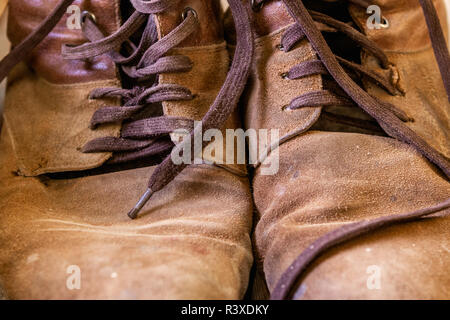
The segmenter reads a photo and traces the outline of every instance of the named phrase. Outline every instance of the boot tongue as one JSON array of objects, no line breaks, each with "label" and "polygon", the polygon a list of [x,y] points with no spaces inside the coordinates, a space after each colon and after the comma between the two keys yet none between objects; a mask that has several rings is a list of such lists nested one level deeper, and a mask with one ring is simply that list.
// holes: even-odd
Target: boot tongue
[{"label": "boot tongue", "polygon": [[165,12],[156,16],[157,24],[159,28],[159,34],[161,38],[169,33],[183,21],[182,15],[186,8],[191,8],[195,10],[200,23],[200,27],[198,31],[181,43],[180,47],[200,46],[214,44],[223,42],[223,30],[221,22],[222,15],[222,11],[218,0],[186,0],[184,1],[180,1]]}]

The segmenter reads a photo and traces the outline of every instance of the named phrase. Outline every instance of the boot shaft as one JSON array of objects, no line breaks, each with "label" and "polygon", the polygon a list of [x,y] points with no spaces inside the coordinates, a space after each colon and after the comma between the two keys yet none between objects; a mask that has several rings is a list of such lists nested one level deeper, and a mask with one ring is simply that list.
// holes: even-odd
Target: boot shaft
[{"label": "boot shaft", "polygon": [[[380,7],[382,16],[386,18],[389,23],[389,28],[383,29],[372,29],[368,27],[367,22],[368,15],[363,8],[353,5],[349,7],[350,12],[355,22],[362,31],[369,39],[373,41],[384,50],[389,51],[418,51],[428,48],[431,44],[427,27],[422,9],[418,0],[403,0],[399,1],[377,0],[375,3]],[[432,0],[437,12],[438,12],[443,32],[447,35],[448,31],[448,26],[445,2],[441,0]]]},{"label": "boot shaft", "polygon": [[[61,48],[63,44],[70,44],[77,45],[87,42],[82,32],[79,19],[84,11],[88,12],[94,16],[98,25],[105,34],[111,34],[119,28],[121,23],[118,0],[75,0],[72,5],[78,7],[80,11],[70,11],[61,19],[57,25],[33,51],[27,62],[39,76],[50,82],[67,84],[112,79],[116,78],[116,70],[113,62],[104,55],[84,61],[78,60],[65,60],[61,55]],[[13,47],[17,45],[27,37],[51,12],[61,0],[36,1],[28,0],[9,0],[8,35]]]},{"label": "boot shaft", "polygon": [[[41,44],[34,50],[28,61],[30,65],[40,76],[53,83],[75,83],[116,78],[116,72],[114,63],[104,55],[84,61],[63,59],[61,55],[61,48],[63,44],[79,45],[86,41],[81,30],[81,23],[77,20],[82,18],[82,14],[86,13],[95,18],[96,23],[105,35],[111,34],[118,29],[125,19],[126,13],[133,9],[129,0],[96,0],[92,1],[82,0],[75,0],[72,5],[78,7],[77,11],[71,10],[61,19],[57,25]],[[222,14],[219,2],[207,0],[190,0],[188,1],[180,1],[161,14],[155,15],[155,19],[157,24],[160,37],[165,36],[182,22],[182,12],[188,7],[193,8],[198,14],[200,22],[200,30],[184,41],[180,46],[194,46],[218,43],[223,42],[223,33],[221,20]],[[38,2],[29,0],[11,0],[10,4],[8,24],[8,36],[13,46],[17,45],[45,19],[60,1],[56,0]]]},{"label": "boot shaft", "polygon": [[[406,124],[434,148],[448,157],[450,153],[448,145],[449,133],[449,124],[448,102],[436,59],[434,55],[423,12],[419,1],[378,1],[382,16],[388,20],[389,28],[374,30],[368,28],[367,21],[370,16],[364,7],[343,3],[303,1],[307,9],[322,12],[339,21],[356,24],[357,29],[384,52],[388,65],[384,65],[372,53],[343,37],[334,28],[315,19],[316,27],[321,31],[333,52],[386,79],[386,84],[392,87],[392,92],[388,92],[373,81],[361,76],[358,85],[375,97],[395,106],[414,120]],[[353,132],[375,135],[387,135],[373,118],[361,109],[353,106],[328,106],[319,111],[321,104],[316,101],[311,101],[311,106],[293,110],[285,109],[299,96],[327,89],[333,79],[326,75],[316,74],[292,80],[287,77],[290,70],[298,64],[320,60],[315,51],[306,38],[298,41],[286,53],[280,45],[289,27],[295,24],[282,1],[267,1],[260,9],[252,12],[253,25],[257,35],[255,60],[252,74],[245,99],[246,127],[258,129],[279,129],[281,138],[298,134],[310,128],[315,130]],[[443,1],[433,1],[441,20],[442,29],[447,33],[446,13]]]},{"label": "boot shaft", "polygon": [[[110,98],[97,100],[88,98],[93,90],[102,87],[132,88],[140,85],[136,93],[150,88],[135,80],[131,81],[123,74],[119,76],[119,68],[112,62],[109,52],[94,58],[69,60],[62,58],[61,49],[62,44],[77,45],[87,42],[82,30],[72,30],[67,27],[67,19],[71,16],[67,13],[56,27],[34,51],[27,63],[18,65],[9,76],[9,86],[6,99],[5,118],[15,140],[21,174],[31,176],[54,172],[81,171],[100,167],[112,159],[116,153],[110,152],[82,153],[87,142],[104,137],[121,138],[121,122],[110,123],[89,130],[92,115],[100,108],[120,106],[120,99]],[[201,120],[214,101],[227,75],[230,61],[223,37],[221,8],[218,0],[176,1],[166,10],[147,19],[153,19],[160,40],[166,37],[186,19],[187,10],[193,10],[198,21],[198,29],[169,51],[166,56],[177,55],[187,57],[191,62],[192,67],[189,71],[163,73],[158,75],[157,85],[180,86],[192,93],[192,99],[168,100],[150,106],[156,115],[182,117],[191,120]],[[12,2],[10,14],[9,36],[15,46],[25,38],[52,10],[59,1],[53,1],[37,6],[33,1],[17,0]],[[75,1],[74,5],[80,6],[80,12],[87,11],[95,18],[95,24],[105,36],[113,34],[127,21],[134,10],[130,2],[97,1]],[[225,128],[238,128],[238,117],[235,113],[225,124]],[[137,47],[145,24],[130,38]],[[173,143],[177,143],[180,138],[172,134]],[[31,121],[31,125],[27,125],[23,115]]]}]

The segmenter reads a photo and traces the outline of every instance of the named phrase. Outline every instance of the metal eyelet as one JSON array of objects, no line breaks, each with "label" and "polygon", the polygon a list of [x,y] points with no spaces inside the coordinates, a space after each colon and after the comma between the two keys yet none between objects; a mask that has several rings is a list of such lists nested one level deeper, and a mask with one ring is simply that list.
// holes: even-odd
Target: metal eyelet
[{"label": "metal eyelet", "polygon": [[290,107],[289,103],[288,105],[285,105],[281,107],[281,110],[284,112],[289,112],[293,111]]},{"label": "metal eyelet", "polygon": [[386,17],[382,16],[382,21],[379,25],[380,27],[385,29],[389,28],[390,25],[389,22]]},{"label": "metal eyelet", "polygon": [[281,78],[289,80],[289,73],[288,72],[284,72],[280,74],[280,76]]},{"label": "metal eyelet", "polygon": [[262,1],[258,3],[257,0],[252,0],[251,3],[252,10],[255,12],[259,12],[263,7],[265,3],[265,0]]},{"label": "metal eyelet", "polygon": [[81,25],[84,25],[87,17],[88,18],[91,19],[94,23],[98,23],[97,22],[96,16],[92,13],[88,11],[83,11],[81,14],[81,19],[80,17],[81,23]]},{"label": "metal eyelet", "polygon": [[284,53],[285,49],[284,46],[282,44],[278,44],[277,46],[276,44],[276,48],[280,51],[283,51]]},{"label": "metal eyelet", "polygon": [[188,16],[189,12],[191,12],[194,16],[194,17],[198,18],[198,14],[197,13],[194,9],[190,7],[186,7],[183,12],[182,15],[182,19],[185,20]]}]

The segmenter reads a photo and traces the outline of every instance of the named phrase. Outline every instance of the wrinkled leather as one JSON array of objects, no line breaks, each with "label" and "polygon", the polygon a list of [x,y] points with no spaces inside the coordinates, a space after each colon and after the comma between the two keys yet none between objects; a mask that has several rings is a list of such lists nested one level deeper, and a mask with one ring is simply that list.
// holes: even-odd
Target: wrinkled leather
[{"label": "wrinkled leather", "polygon": [[[218,1],[182,1],[176,6],[171,7],[169,11],[156,16],[160,37],[167,34],[181,22],[182,13],[187,7],[195,10],[200,23],[200,30],[185,40],[180,46],[171,50],[168,55],[181,55],[189,57],[192,63],[192,69],[188,72],[164,74],[160,75],[159,80],[161,84],[169,84],[176,83],[190,90],[195,98],[188,101],[166,101],[162,103],[164,115],[171,116],[183,117],[200,121],[214,102],[218,90],[224,82],[231,62],[223,35],[223,28],[221,22],[222,13]],[[239,115],[236,110],[226,122],[222,131],[223,137],[226,137],[225,129],[237,129],[240,125]],[[217,154],[210,156],[204,153],[204,159],[217,163],[226,164],[226,138],[224,139],[222,156]],[[225,166],[240,174],[246,174],[245,164],[232,163]],[[180,142],[182,138],[179,134],[170,134],[174,143]],[[198,81],[191,81],[194,77]]]},{"label": "wrinkled leather", "polygon": [[95,111],[108,102],[112,105],[120,105],[119,99],[94,100],[88,99],[89,93],[94,89],[100,87],[120,87],[120,82],[116,80],[108,80],[70,84],[53,84],[40,77],[24,64],[19,64],[10,74],[8,78],[8,85],[5,100],[4,121],[8,126],[13,142],[13,147],[18,159],[18,165],[16,169],[20,175],[29,176],[35,176],[47,173],[84,170],[99,167],[111,157],[111,153],[81,153],[81,148],[92,139],[108,136],[119,136],[120,130],[120,125],[116,124],[101,126],[96,131],[89,128],[90,120]]},{"label": "wrinkled leather", "polygon": [[[440,173],[412,148],[393,139],[353,133],[312,131],[280,146],[280,170],[276,176],[262,176],[257,173],[253,181],[253,192],[259,219],[255,233],[255,252],[265,274],[269,290],[273,290],[281,275],[304,249],[319,237],[349,223],[394,214],[406,213],[433,205],[447,199],[450,194],[450,185]],[[309,267],[296,299],[450,299],[450,277],[448,273],[450,262],[450,210],[446,210],[446,218],[437,218],[390,227],[356,239],[329,251]],[[367,285],[373,275],[370,266],[376,266],[380,272],[380,289],[371,290]]]},{"label": "wrinkled leather", "polygon": [[293,18],[289,14],[285,8],[283,3],[279,1],[269,1],[263,6],[258,14],[252,16],[252,20],[255,31],[258,36],[264,36],[276,31],[285,26],[294,22]]},{"label": "wrinkled leather", "polygon": [[317,118],[317,108],[306,108],[294,112],[283,109],[292,101],[294,96],[311,91],[316,91],[322,89],[322,80],[320,75],[312,76],[301,82],[291,81],[282,77],[283,73],[287,72],[294,66],[300,62],[317,59],[316,55],[307,40],[301,42],[296,48],[289,52],[280,51],[277,47],[281,42],[281,38],[286,29],[282,28],[278,31],[257,39],[255,57],[251,74],[246,91],[248,94],[243,99],[246,106],[245,111],[245,122],[247,128],[260,129],[278,129],[280,138],[295,131],[299,128],[312,125]]},{"label": "wrinkled leather", "polygon": [[[372,40],[385,51],[407,52],[418,51],[428,48],[431,45],[428,30],[426,27],[425,20],[419,1],[415,0],[398,0],[394,1],[386,0],[377,0],[373,2],[379,6],[382,14],[389,22],[389,28],[380,30],[374,29],[372,30],[368,28],[366,23],[368,16],[363,8],[352,5],[350,8],[350,12],[361,30]],[[446,9],[444,1],[438,0],[434,0],[433,2],[440,17],[443,31],[447,34],[448,32],[446,18]]]},{"label": "wrinkled leather", "polygon": [[[97,87],[120,85],[117,80],[93,81],[71,84],[54,84],[22,64],[9,77],[6,119],[0,137],[0,275],[6,295],[12,299],[241,299],[246,291],[252,260],[250,235],[252,224],[252,202],[248,178],[214,166],[205,165],[188,167],[164,189],[154,195],[137,220],[131,221],[126,214],[135,204],[156,167],[138,169],[72,179],[52,179],[37,173],[49,172],[49,164],[58,159],[65,169],[76,170],[86,169],[86,155],[77,152],[76,147],[91,136],[88,115],[107,101],[91,101],[87,99],[89,91]],[[222,40],[183,49],[183,53],[192,53],[194,68],[186,79],[179,75],[168,79],[173,83],[185,84],[187,79],[194,85],[189,87],[200,97],[193,103],[175,103],[173,109],[192,120],[201,118],[208,104],[214,100],[228,71],[229,58]],[[69,290],[66,284],[71,275],[66,272],[73,265],[79,267],[81,272],[81,290]],[[110,155],[98,154],[89,162],[93,167],[101,165]],[[199,12],[205,12],[212,5],[208,2],[191,0]],[[218,23],[214,15],[203,19],[201,24]],[[33,177],[23,177],[25,164],[29,166]],[[199,64],[212,58],[216,59],[216,63]],[[228,122],[231,128],[238,126],[238,122]],[[111,135],[105,131],[97,131],[103,135]],[[21,141],[20,152],[17,141]]]},{"label": "wrinkled leather", "polygon": [[[245,293],[252,262],[250,236],[252,204],[247,177],[239,178],[223,169],[205,166],[187,168],[165,189],[155,195],[137,220],[130,220],[125,214],[135,203],[155,167],[146,168],[75,179],[54,180],[43,178],[25,178],[15,175],[17,160],[14,155],[6,124],[2,130],[0,147],[0,273],[7,296],[11,299],[241,299]],[[81,273],[81,290],[69,290],[66,283],[72,274],[67,273],[70,266],[79,266]]]},{"label": "wrinkled leather", "polygon": [[[28,64],[28,68],[19,67],[10,75],[8,92],[6,96],[5,118],[9,125],[20,165],[19,170],[21,175],[32,176],[45,173],[84,170],[99,167],[111,157],[110,153],[83,154],[79,151],[89,140],[106,136],[119,136],[120,125],[116,124],[102,126],[93,131],[88,128],[91,116],[103,105],[117,105],[121,102],[113,99],[95,100],[86,99],[92,90],[101,87],[121,87],[118,79],[90,81],[91,77],[85,73],[82,83],[52,83],[47,79],[55,73],[67,74],[66,62],[59,69],[45,70],[34,73],[34,63]],[[156,17],[158,29],[170,32],[168,26],[178,22],[185,7],[193,7],[197,12],[203,32],[196,33],[195,39],[207,31],[210,35],[201,41],[188,39],[181,47],[173,50],[168,54],[182,54],[187,56],[193,61],[193,68],[189,72],[160,75],[160,84],[176,83],[190,89],[195,96],[194,100],[181,102],[175,101],[163,103],[165,114],[171,116],[180,116],[199,121],[209,109],[225,79],[230,63],[228,53],[223,40],[223,33],[218,18],[222,15],[216,4],[198,0],[172,7],[169,11]],[[61,44],[69,42],[74,33],[60,24],[45,42],[51,44],[52,48],[60,48]],[[226,123],[225,128],[238,128],[238,116],[236,112]],[[38,49],[35,55],[50,62],[54,60],[45,49]],[[245,167],[241,165],[230,165],[231,169],[241,174],[246,174]],[[106,4],[99,2],[98,7],[86,8],[93,12],[101,9]],[[20,20],[14,16],[18,10],[13,10],[9,13],[13,21]],[[56,35],[58,30],[66,32],[59,39]],[[62,138],[66,143],[51,138],[56,136]],[[25,6],[25,14],[33,11]],[[212,158],[213,162],[225,160]],[[192,81],[194,76],[199,81]],[[20,108],[24,113],[17,113]],[[53,7],[47,5],[47,10]]]},{"label": "wrinkled leather", "polygon": [[[439,69],[433,53],[433,49],[430,46],[428,49],[417,52],[393,53],[388,53],[389,61],[394,64],[399,74],[399,80],[398,85],[405,91],[405,95],[392,96],[372,83],[365,82],[365,87],[368,92],[376,96],[397,106],[415,120],[406,124],[433,147],[450,159],[450,106],[446,98],[446,92],[441,79]],[[364,54],[363,64],[368,68],[376,72],[383,73],[377,61],[372,57]]]},{"label": "wrinkled leather", "polygon": [[190,8],[194,9],[200,22],[200,28],[195,34],[190,36],[179,45],[182,47],[186,47],[204,45],[219,44],[223,42],[223,31],[221,19],[222,17],[222,12],[219,1],[213,0],[185,0],[179,2],[167,11],[157,15],[156,16],[159,26],[159,30],[158,30],[160,37],[167,35],[172,30],[182,22],[182,14],[186,8]]},{"label": "wrinkled leather", "polygon": [[[27,62],[19,65],[9,74],[5,102],[4,117],[10,131],[18,161],[18,173],[27,176],[34,176],[46,173],[83,170],[99,167],[111,157],[111,153],[84,154],[80,150],[90,140],[106,136],[119,136],[120,124],[114,124],[103,126],[94,131],[89,129],[90,120],[95,111],[106,104],[115,105],[121,104],[118,99],[92,100],[88,98],[90,91],[100,87],[121,87],[114,63],[104,55],[87,61],[75,60],[64,60],[61,55],[61,44],[78,44],[86,42],[81,30],[70,30],[67,26],[68,13],[48,36],[33,51]],[[13,46],[23,40],[51,11],[58,4],[58,0],[46,1],[12,0],[10,4],[8,24],[8,34]],[[96,0],[92,1],[75,1],[74,5],[80,6],[81,11],[86,10],[95,14],[99,27],[109,35],[119,28],[120,22],[118,2]]]},{"label": "wrinkled leather", "polygon": [[[384,74],[391,77],[391,82],[403,91],[406,95],[392,96],[374,84],[368,82],[364,83],[368,92],[395,105],[415,120],[406,124],[431,145],[445,156],[450,158],[450,107],[445,98],[446,94],[440,75],[439,68],[434,55],[422,11],[418,1],[400,1],[393,3],[380,3],[384,14],[390,15],[391,26],[382,37],[382,32],[371,31],[366,28],[362,29],[371,40],[375,41],[381,48],[386,50],[387,57],[393,65],[394,74],[389,70],[383,70],[375,58],[367,54],[362,53],[362,62],[364,66],[380,74]],[[444,1],[435,1],[436,9],[441,16],[441,22],[442,28],[446,35],[448,30],[446,18]],[[407,37],[403,36],[407,33],[411,34]],[[357,12],[354,7],[352,12]]]},{"label": "wrinkled leather", "polygon": [[[114,63],[105,55],[90,59],[86,61],[76,60],[64,60],[61,55],[61,46],[65,44],[78,45],[86,42],[81,30],[72,30],[67,27],[67,20],[72,15],[66,14],[41,44],[36,47],[29,58],[29,66],[41,77],[52,83],[65,84],[115,79],[116,72]],[[8,36],[13,46],[18,44],[39,25],[59,2],[59,0],[9,0]],[[73,4],[79,6],[81,11],[88,11],[95,15],[98,24],[103,32],[108,35],[114,32],[120,26],[120,19],[118,2],[109,0],[76,0]]]},{"label": "wrinkled leather", "polygon": [[[441,172],[410,146],[390,138],[372,135],[350,129],[340,130],[342,126],[328,127],[328,131],[318,131],[319,125],[313,130],[286,142],[279,147],[280,170],[275,176],[262,176],[258,168],[254,175],[252,185],[258,221],[254,235],[254,249],[260,272],[265,277],[269,291],[273,290],[282,274],[305,248],[321,236],[347,223],[389,215],[409,212],[430,206],[450,197],[450,185]],[[331,250],[309,267],[295,299],[449,299],[450,278],[448,272],[450,264],[450,219],[448,211],[441,213],[443,217],[391,227],[357,239]],[[406,46],[408,40],[404,40],[402,50],[413,51],[406,54],[387,54],[397,67],[406,95],[388,99],[387,94],[366,83],[368,91],[393,102],[417,119],[410,126],[442,152],[448,152],[449,108],[432,49],[416,50],[423,45],[419,37],[410,47]],[[278,67],[272,66],[271,59],[257,59],[253,69],[253,83],[249,88],[244,104],[246,128],[291,128],[295,121],[279,117],[274,110],[303,93],[312,77],[292,81],[283,88],[275,73],[286,72],[292,63],[288,55],[278,59]],[[390,1],[397,8],[394,16],[386,13],[394,29],[385,33],[376,31],[387,38],[394,37],[392,43],[406,34],[397,34],[395,26],[408,22],[412,8],[405,2]],[[279,41],[281,28],[255,40],[272,44],[265,46],[257,46],[255,57],[282,55],[272,47]],[[367,284],[372,274],[368,271],[370,266],[377,266],[381,272],[381,290],[370,290]],[[413,20],[415,29],[426,30],[423,20]],[[363,55],[363,64],[372,68],[380,65],[371,62]],[[257,19],[270,21],[274,19],[262,11]],[[259,298],[265,294],[262,286],[258,285],[259,291],[253,295]],[[304,39],[293,51],[309,46]],[[300,128],[307,120],[304,116],[297,121]],[[299,62],[312,58],[308,55],[297,58]],[[271,154],[268,161],[275,161],[276,154]],[[279,96],[281,101],[264,97]],[[298,117],[297,111],[293,111],[292,118]],[[417,3],[414,10],[421,10]]]}]

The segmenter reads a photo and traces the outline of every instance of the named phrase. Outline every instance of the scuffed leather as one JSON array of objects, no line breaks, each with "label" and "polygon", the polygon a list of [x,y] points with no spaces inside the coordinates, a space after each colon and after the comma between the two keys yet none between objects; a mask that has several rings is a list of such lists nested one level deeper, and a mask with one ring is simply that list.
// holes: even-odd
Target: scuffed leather
[{"label": "scuffed leather", "polygon": [[85,170],[99,167],[111,157],[111,153],[83,153],[80,148],[93,139],[108,136],[119,136],[120,130],[120,124],[104,125],[95,130],[89,129],[90,120],[95,111],[105,104],[119,105],[121,100],[115,99],[93,100],[88,98],[90,92],[96,88],[103,87],[121,87],[120,82],[116,80],[108,80],[70,84],[53,84],[40,77],[26,65],[21,63],[9,74],[8,85],[5,100],[4,119],[13,141],[13,147],[18,160],[16,171],[20,174],[26,176],[35,176],[46,173]]},{"label": "scuffed leather", "polygon": [[[87,41],[81,30],[72,30],[67,27],[67,21],[71,14],[66,14],[56,26],[45,39],[45,40],[34,49],[28,61],[29,66],[41,77],[52,83],[65,84],[116,79],[116,71],[114,63],[105,54],[85,61],[77,60],[65,60],[61,55],[61,46],[65,44],[78,45]],[[18,44],[39,25],[58,4],[60,0],[9,0],[8,36],[13,46]],[[94,14],[97,20],[97,24],[106,35],[112,34],[120,25],[120,20],[118,0],[76,0],[73,4],[80,7],[81,13],[85,10]]]},{"label": "scuffed leather", "polygon": [[294,112],[283,109],[297,96],[310,91],[317,91],[322,89],[322,80],[320,75],[308,77],[301,82],[284,79],[281,74],[289,71],[292,67],[301,62],[318,59],[309,43],[305,40],[300,42],[295,48],[289,52],[280,51],[277,47],[286,28],[282,28],[276,32],[256,39],[255,59],[243,102],[245,106],[245,124],[247,128],[260,129],[278,129],[280,138],[295,131],[300,127],[311,125],[317,118],[317,108],[306,108]]},{"label": "scuffed leather", "polygon": [[[45,39],[35,48],[26,62],[20,64],[9,74],[5,102],[4,117],[13,140],[13,145],[18,161],[16,171],[23,176],[34,176],[46,173],[83,170],[99,167],[111,157],[111,153],[84,154],[80,150],[90,140],[106,136],[119,136],[120,124],[107,125],[94,131],[89,129],[90,120],[95,111],[107,103],[114,105],[120,104],[119,99],[99,100],[89,100],[89,92],[100,87],[121,87],[120,81],[116,74],[116,68],[111,59],[104,55],[88,60],[64,60],[61,54],[61,45],[66,44],[80,44],[86,42],[81,30],[72,30],[67,27],[67,13]],[[11,0],[8,23],[8,34],[13,46],[19,43],[46,18],[59,2],[58,0],[45,1]],[[80,7],[80,11],[86,10],[94,14],[100,28],[108,35],[119,29],[120,23],[118,1],[95,0],[91,1],[79,0],[73,3]]]},{"label": "scuffed leather", "polygon": [[182,14],[186,8],[190,8],[194,9],[200,22],[200,27],[198,31],[183,41],[180,45],[182,47],[217,44],[223,42],[223,29],[221,21],[222,15],[222,9],[218,0],[183,0],[185,1],[180,1],[175,5],[171,6],[166,12],[156,15],[157,22],[159,27],[159,33],[160,37],[165,36],[182,22]]},{"label": "scuffed leather", "polygon": [[[253,260],[251,251],[252,203],[248,177],[235,175],[224,169],[206,165],[188,167],[164,189],[156,193],[137,219],[132,221],[125,215],[135,204],[148,182],[148,178],[157,167],[152,167],[73,179],[51,179],[46,176],[24,177],[27,167],[31,175],[53,171],[80,170],[101,165],[110,154],[84,155],[76,149],[83,141],[96,137],[91,135],[118,135],[119,126],[104,126],[92,132],[88,128],[90,115],[102,105],[117,105],[117,101],[89,100],[88,93],[96,87],[121,86],[117,79],[67,84],[51,83],[42,75],[34,73],[28,65],[20,64],[10,76],[7,98],[6,121],[0,136],[0,276],[7,296],[12,299],[242,299],[245,293]],[[191,51],[196,66],[188,78],[174,76],[169,80],[174,82],[190,80],[197,87],[191,87],[203,103],[179,103],[173,109],[185,116],[195,119],[201,118],[207,106],[216,96],[228,70],[229,58],[222,39],[216,43],[200,45],[195,48],[183,48],[183,53]],[[67,273],[69,266],[78,266],[81,272],[81,290],[69,290],[66,283],[71,275]],[[199,64],[205,56],[219,60],[215,64],[211,62],[200,68]],[[51,169],[56,160],[60,169]],[[195,1],[196,5],[204,1]]]},{"label": "scuffed leather", "polygon": [[[218,0],[190,0],[188,1],[181,1],[178,5],[170,7],[168,11],[155,17],[161,37],[167,34],[181,22],[181,16],[185,8],[191,8],[195,10],[200,24],[200,29],[184,41],[178,47],[171,50],[168,55],[182,55],[188,57],[192,63],[192,69],[188,72],[164,74],[159,75],[159,83],[164,84],[171,84],[175,83],[189,89],[195,98],[188,101],[166,101],[162,103],[165,115],[189,118],[200,122],[213,103],[221,87],[225,80],[231,63],[226,44],[223,38],[223,28],[221,23],[223,14]],[[241,128],[239,114],[236,110],[221,128],[224,139],[222,156],[216,154],[211,156],[204,154],[204,159],[216,163],[222,164],[226,163],[226,130]],[[235,160],[233,164],[225,164],[228,168],[240,174],[246,175],[246,169],[244,164],[237,164]],[[182,138],[177,134],[171,134],[173,142],[178,143]]]},{"label": "scuffed leather", "polygon": [[[357,18],[369,38],[377,43],[386,52],[389,62],[394,66],[389,70],[383,70],[376,59],[372,55],[362,52],[362,62],[363,66],[380,74],[384,74],[391,78],[391,82],[403,91],[405,95],[392,96],[369,81],[364,82],[366,90],[382,100],[390,102],[408,114],[415,121],[406,123],[412,129],[433,147],[450,159],[450,106],[446,98],[446,92],[441,78],[439,68],[431,44],[422,9],[418,1],[379,1],[379,4],[390,23],[391,27],[383,31],[379,30],[370,30],[362,23],[361,12],[351,6],[351,10]],[[448,32],[445,5],[444,1],[434,1],[435,8],[440,15],[442,28],[447,38]]]},{"label": "scuffed leather", "polygon": [[[396,70],[398,70],[399,81],[398,85],[405,91],[405,95],[392,96],[374,84],[367,81],[364,82],[366,90],[370,93],[384,101],[388,101],[396,106],[415,120],[405,124],[422,137],[429,144],[448,158],[450,158],[450,106],[440,74],[438,66],[434,56],[432,47],[418,52],[413,52],[397,53],[391,52],[387,54],[390,62],[394,64]],[[363,63],[367,68],[379,73],[383,72],[375,58],[365,54],[363,58]]]},{"label": "scuffed leather", "polygon": [[[322,235],[348,223],[389,215],[409,212],[437,204],[450,196],[450,185],[441,172],[410,146],[390,138],[353,132],[338,132],[341,126],[327,127],[331,132],[312,130],[281,145],[277,153],[270,155],[268,161],[276,161],[275,157],[279,153],[280,169],[275,176],[264,176],[256,169],[252,183],[258,223],[254,234],[254,250],[260,273],[264,274],[269,291],[273,290],[280,277],[303,250]],[[450,264],[450,213],[447,209],[440,217],[384,229],[332,249],[310,266],[294,299],[449,299],[450,277],[448,271]],[[373,85],[365,83],[369,92],[400,107],[414,117],[416,122],[407,124],[443,153],[448,153],[449,107],[432,49],[418,37],[415,41],[406,39],[400,43],[406,53],[388,53],[388,57],[395,65],[400,76],[398,85],[405,89],[406,96],[391,97]],[[257,58],[253,70],[253,81],[265,84],[263,91],[254,85],[250,86],[244,104],[247,128],[290,128],[298,115],[294,110],[290,119],[279,117],[275,111],[280,102],[276,99],[265,99],[274,96],[283,101],[289,101],[300,95],[311,81],[310,77],[292,81],[284,87],[280,87],[281,80],[275,78],[270,82],[264,80],[275,76],[275,72],[287,71],[291,63],[286,53],[275,68],[270,60]],[[408,14],[412,8],[404,1],[386,1],[397,8],[395,18],[388,16],[394,28],[382,36],[387,37],[385,49],[396,49],[392,46],[403,34],[396,34],[394,26],[410,21],[400,13]],[[281,28],[267,35],[270,39],[260,37],[255,41],[273,41],[271,45],[257,48],[256,57],[278,55],[271,46],[277,43]],[[372,290],[367,286],[371,273],[367,271],[372,265],[381,269],[381,290]],[[363,65],[381,71],[378,64],[363,54]],[[267,297],[262,286],[256,286],[255,297]],[[427,30],[423,20],[414,20],[414,28]],[[297,63],[310,58],[307,54],[297,58]],[[307,118],[301,118],[296,121],[301,126]],[[295,50],[308,45],[304,40]],[[265,16],[253,19],[271,19]],[[417,3],[414,10],[421,10]]]},{"label": "scuffed leather", "polygon": [[[130,220],[126,214],[140,195],[155,167],[73,179],[54,180],[42,178],[25,178],[13,174],[17,160],[12,149],[11,138],[4,126],[0,142],[0,275],[8,298],[13,299],[241,299],[246,291],[252,260],[250,237],[252,218],[252,202],[247,177],[239,178],[223,169],[205,166],[187,168],[170,184],[163,190],[157,193],[142,212],[139,219]],[[81,273],[81,290],[69,290],[66,284],[71,274],[67,273],[69,266],[79,266]]]},{"label": "scuffed leather", "polygon": [[[281,275],[307,246],[319,237],[348,223],[389,215],[409,212],[430,206],[447,199],[450,195],[450,185],[428,161],[410,147],[393,139],[353,133],[312,131],[280,146],[280,171],[274,176],[255,175],[253,182],[254,197],[259,219],[255,233],[256,260],[261,261],[269,289],[273,290]],[[403,224],[377,231],[330,250],[309,267],[296,299],[450,299],[450,276],[448,272],[450,264],[450,210],[441,213],[445,218],[435,218],[424,221]],[[370,266],[377,266],[381,272],[381,290],[371,290],[367,285],[372,273],[367,271]]]},{"label": "scuffed leather", "polygon": [[[422,9],[418,0],[378,0],[373,2],[380,6],[382,15],[389,21],[389,28],[385,29],[376,29],[372,30],[368,28],[366,22],[369,16],[366,13],[366,8],[362,8],[354,5],[349,6],[350,12],[358,25],[363,32],[382,49],[386,51],[403,52],[410,52],[423,50],[431,46],[428,30],[426,27],[425,20]],[[446,15],[446,9],[444,1],[440,0],[434,0],[433,2],[439,15],[440,15],[442,28],[445,34],[448,34]]]}]

